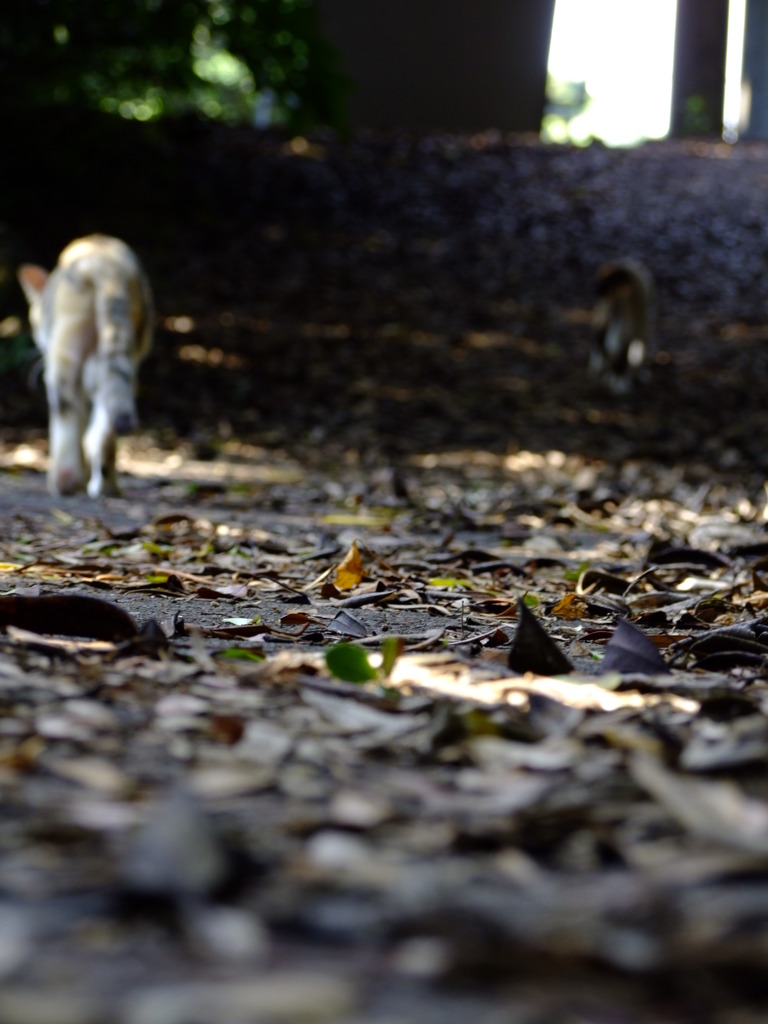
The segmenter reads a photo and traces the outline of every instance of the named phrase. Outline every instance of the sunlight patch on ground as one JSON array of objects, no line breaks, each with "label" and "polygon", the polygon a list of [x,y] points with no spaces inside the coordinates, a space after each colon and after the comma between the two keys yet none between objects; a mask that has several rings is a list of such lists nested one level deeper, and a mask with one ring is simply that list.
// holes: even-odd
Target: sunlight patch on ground
[{"label": "sunlight patch on ground", "polygon": [[166,317],[163,321],[163,327],[167,330],[173,333],[188,334],[196,329],[195,321],[191,317],[184,315],[179,316],[172,316]]},{"label": "sunlight patch on ground", "polygon": [[0,465],[6,469],[29,469],[42,472],[47,470],[48,461],[47,452],[41,445],[27,444],[21,444],[0,453]]},{"label": "sunlight patch on ground", "polygon": [[228,369],[237,369],[245,366],[246,362],[242,357],[234,353],[228,353],[217,347],[208,348],[198,344],[187,344],[180,347],[177,354],[179,359],[183,362],[191,362],[214,367],[222,366]]},{"label": "sunlight patch on ground", "polygon": [[211,482],[261,485],[284,484],[299,484],[304,478],[304,473],[297,464],[285,461],[275,461],[273,457],[268,461],[255,460],[251,462],[236,461],[221,455],[214,460],[200,460],[187,457],[179,452],[167,452],[159,450],[138,452],[123,449],[118,456],[118,471],[139,478],[159,478],[198,483]]},{"label": "sunlight patch on ground", "polygon": [[483,350],[483,349],[502,348],[509,343],[510,337],[508,333],[503,331],[487,331],[466,331],[463,337],[464,342],[471,348]]},{"label": "sunlight patch on ground", "polygon": [[[257,486],[281,484],[298,484],[304,480],[305,474],[298,464],[286,456],[268,452],[253,446],[238,446],[237,450],[224,450],[213,460],[195,459],[178,450],[168,451],[136,438],[121,445],[118,451],[118,469],[120,473],[146,480],[156,478],[178,482],[204,483],[202,482],[249,484]],[[0,447],[0,468],[7,470],[29,470],[43,474],[48,468],[48,442],[39,442]]]},{"label": "sunlight patch on ground", "polygon": [[[546,696],[566,706],[611,712],[629,708],[656,707],[665,704],[685,714],[692,714],[700,707],[698,702],[671,693],[645,694],[636,691],[610,692],[607,685],[617,680],[605,676],[597,683],[594,677],[571,673],[567,678],[529,675],[521,676],[505,676],[500,669],[496,671],[488,666],[470,667],[447,653],[436,653],[403,656],[396,662],[388,680],[390,686],[423,689],[460,699],[493,706],[504,704],[527,708],[531,695]],[[482,679],[484,673],[497,678]]]},{"label": "sunlight patch on ground", "polygon": [[592,465],[602,468],[603,462],[599,460],[590,460],[580,455],[570,455],[558,450],[537,452],[524,450],[509,454],[499,454],[479,449],[464,449],[444,452],[429,452],[414,456],[410,461],[413,466],[424,469],[490,468],[515,473],[533,470],[579,471],[586,466]]}]

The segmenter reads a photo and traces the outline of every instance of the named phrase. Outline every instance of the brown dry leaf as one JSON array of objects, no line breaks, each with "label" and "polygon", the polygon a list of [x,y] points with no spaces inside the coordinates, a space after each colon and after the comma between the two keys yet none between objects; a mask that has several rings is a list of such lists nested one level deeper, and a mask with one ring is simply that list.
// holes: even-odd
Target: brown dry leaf
[{"label": "brown dry leaf", "polygon": [[560,601],[556,604],[552,610],[552,614],[567,620],[571,620],[586,617],[588,613],[589,607],[587,602],[577,594],[571,593],[563,596]]},{"label": "brown dry leaf", "polygon": [[357,544],[354,540],[347,553],[337,568],[335,583],[336,588],[342,591],[349,590],[358,585],[364,577],[365,571]]}]

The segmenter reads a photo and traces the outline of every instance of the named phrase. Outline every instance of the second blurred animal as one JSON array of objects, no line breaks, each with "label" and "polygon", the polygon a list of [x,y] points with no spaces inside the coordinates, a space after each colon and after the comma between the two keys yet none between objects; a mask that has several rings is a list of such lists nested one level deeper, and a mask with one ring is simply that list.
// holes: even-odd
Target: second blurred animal
[{"label": "second blurred animal", "polygon": [[594,335],[589,364],[590,371],[599,378],[616,394],[625,394],[631,391],[639,371],[646,359],[650,341],[655,289],[650,271],[640,262],[626,259],[601,265],[597,273],[597,299],[593,316]]}]

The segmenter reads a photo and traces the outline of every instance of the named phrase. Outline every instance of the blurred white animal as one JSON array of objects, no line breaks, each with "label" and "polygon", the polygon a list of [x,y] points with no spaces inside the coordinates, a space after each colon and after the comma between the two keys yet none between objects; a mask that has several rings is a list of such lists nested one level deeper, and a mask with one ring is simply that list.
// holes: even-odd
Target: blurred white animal
[{"label": "blurred white animal", "polygon": [[89,475],[87,490],[91,497],[118,492],[115,460],[117,436],[131,432],[138,424],[135,400],[138,365],[152,346],[153,306],[149,283],[134,252],[120,239],[101,235],[92,235],[72,242],[64,249],[52,274],[37,265],[21,265],[17,276],[28,301],[30,322],[35,342],[42,353],[49,410],[50,467],[47,485],[53,494],[70,494],[85,484],[84,455]]}]

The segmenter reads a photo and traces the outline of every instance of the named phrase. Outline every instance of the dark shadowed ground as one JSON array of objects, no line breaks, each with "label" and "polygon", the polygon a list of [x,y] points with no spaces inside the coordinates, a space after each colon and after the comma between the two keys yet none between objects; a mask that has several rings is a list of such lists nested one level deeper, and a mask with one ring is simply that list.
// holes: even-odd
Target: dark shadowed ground
[{"label": "dark shadowed ground", "polygon": [[[762,475],[766,469],[761,429],[765,345],[766,147],[667,142],[632,151],[548,149],[529,139],[401,135],[360,137],[347,143],[259,138],[249,131],[187,126],[163,142],[138,136],[131,166],[112,156],[120,196],[84,189],[76,165],[62,189],[78,201],[62,204],[56,192],[40,191],[28,217],[15,216],[12,255],[49,262],[72,235],[97,228],[126,235],[144,257],[155,284],[159,314],[157,345],[143,378],[144,423],[160,439],[185,437],[210,457],[221,439],[235,438],[286,447],[293,454],[355,455],[366,465],[401,464],[414,455],[480,449],[499,454],[553,449],[618,463],[633,457]],[[616,256],[633,255],[647,262],[657,277],[659,296],[657,348],[647,387],[628,403],[613,402],[584,378],[595,267]],[[14,379],[3,394],[5,424],[27,426],[32,401],[40,424],[42,404]],[[46,173],[32,157],[15,169],[19,178]]]},{"label": "dark shadowed ground", "polygon": [[[53,500],[45,494],[44,396],[24,358],[1,375],[0,580],[0,1017],[4,1024],[390,1022],[758,1024],[768,1011],[764,980],[768,957],[768,642],[765,514],[767,147],[671,142],[629,151],[551,149],[525,138],[390,135],[287,140],[236,130],[188,125],[97,148],[109,189],[93,186],[74,155],[62,160],[62,189],[38,191],[47,168],[21,150],[4,186],[22,197],[3,237],[12,258],[51,261],[70,237],[95,229],[123,234],[142,255],[156,289],[158,324],[155,350],[142,370],[142,432],[122,449],[123,498]],[[619,401],[585,376],[595,267],[624,254],[644,260],[658,281],[657,333],[646,380]],[[519,655],[522,598],[573,670],[542,669],[539,637]],[[634,623],[652,649],[617,653],[616,623]],[[104,607],[67,604],[72,597],[99,598],[132,616],[112,635]],[[325,660],[338,642],[354,644],[351,663]],[[3,317],[22,312],[10,287]]]}]

